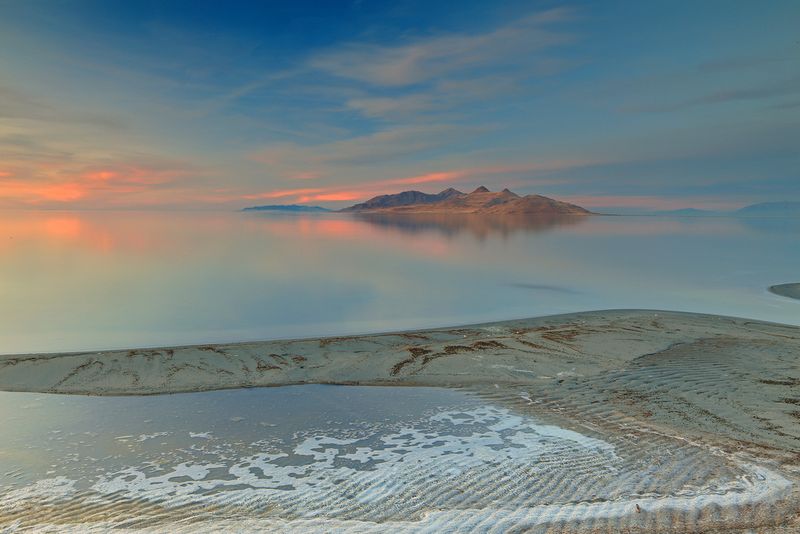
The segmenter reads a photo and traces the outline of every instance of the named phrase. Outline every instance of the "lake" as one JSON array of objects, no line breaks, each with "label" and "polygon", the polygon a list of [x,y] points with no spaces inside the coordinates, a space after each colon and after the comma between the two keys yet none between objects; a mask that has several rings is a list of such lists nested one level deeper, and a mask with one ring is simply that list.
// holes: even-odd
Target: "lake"
[{"label": "lake", "polygon": [[800,279],[800,219],[598,216],[579,219],[543,221],[469,218],[357,217],[341,214],[297,215],[227,212],[185,212],[0,211],[0,353],[52,352],[332,335],[424,328],[608,308],[651,308],[724,314],[800,325],[800,302],[770,293],[767,286]]},{"label": "lake", "polygon": [[[761,363],[748,373],[732,333],[724,344],[724,358],[712,348],[688,356],[664,351],[656,359],[640,358],[623,369],[597,375],[583,368],[538,377],[536,384],[487,382],[464,389],[306,385],[164,395],[105,397],[0,391],[0,528],[101,533],[116,528],[179,532],[218,531],[384,531],[593,530],[615,531],[680,526],[695,532],[710,526],[759,524],[794,517],[793,482],[780,471],[720,452],[716,447],[641,423],[636,417],[666,425],[677,416],[677,427],[691,436],[690,420],[704,428],[739,428],[711,412],[719,405],[748,424],[748,410],[756,410],[763,440],[774,430],[790,440],[785,403],[783,388],[795,377],[793,354],[783,335],[760,341]],[[714,313],[800,324],[800,301],[769,293],[769,285],[797,280],[800,269],[800,219],[693,218],[596,216],[574,219],[350,216],[341,214],[290,215],[226,212],[14,212],[0,214],[0,352],[9,353],[83,350],[334,335],[432,327],[608,308],[651,308]],[[566,344],[564,360],[575,359],[580,347]]]}]

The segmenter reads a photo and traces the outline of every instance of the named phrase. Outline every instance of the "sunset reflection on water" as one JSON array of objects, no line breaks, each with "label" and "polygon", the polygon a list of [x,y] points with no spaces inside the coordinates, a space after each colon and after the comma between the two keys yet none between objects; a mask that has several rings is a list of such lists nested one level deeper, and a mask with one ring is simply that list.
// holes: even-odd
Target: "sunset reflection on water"
[{"label": "sunset reflection on water", "polygon": [[60,351],[324,335],[430,327],[606,308],[656,308],[719,313],[786,322],[800,322],[797,304],[766,293],[766,286],[793,280],[800,268],[800,252],[793,245],[795,234],[780,224],[725,218],[599,217],[557,220],[424,217],[349,216],[341,214],[297,215],[221,212],[18,211],[0,212],[0,352]]}]

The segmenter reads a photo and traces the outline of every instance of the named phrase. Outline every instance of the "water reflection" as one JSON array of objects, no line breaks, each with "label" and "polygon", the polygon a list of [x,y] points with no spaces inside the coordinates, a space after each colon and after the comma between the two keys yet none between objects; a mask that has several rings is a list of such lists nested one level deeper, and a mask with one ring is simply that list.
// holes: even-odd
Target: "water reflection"
[{"label": "water reflection", "polygon": [[760,233],[767,234],[780,234],[800,238],[800,217],[744,217],[736,220],[741,224]]},{"label": "water reflection", "polygon": [[413,235],[428,232],[436,232],[449,238],[464,233],[468,234],[480,240],[484,240],[495,234],[506,238],[515,233],[535,233],[549,231],[561,226],[570,226],[585,223],[588,217],[561,215],[524,216],[504,215],[442,214],[360,213],[353,216],[358,220],[384,228],[396,230]]},{"label": "water reflection", "polygon": [[800,321],[798,302],[767,293],[767,286],[797,279],[800,263],[795,220],[771,219],[768,230],[753,227],[754,219],[601,216],[570,219],[481,218],[472,216],[352,216],[341,214],[297,215],[213,212],[57,212],[0,211],[0,353],[84,350],[311,336],[423,328],[607,308],[657,308],[725,314],[792,323]]}]

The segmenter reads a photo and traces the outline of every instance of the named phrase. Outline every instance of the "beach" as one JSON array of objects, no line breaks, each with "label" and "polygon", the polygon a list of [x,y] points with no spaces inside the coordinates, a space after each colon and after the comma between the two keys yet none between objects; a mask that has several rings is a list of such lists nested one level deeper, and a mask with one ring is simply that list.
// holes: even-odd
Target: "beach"
[{"label": "beach", "polygon": [[800,169],[797,47],[798,1],[683,4],[679,2],[280,2],[73,1],[0,3],[0,168],[0,534],[33,533],[533,533],[537,534],[800,533]]},{"label": "beach", "polygon": [[[322,517],[312,521],[287,513],[239,524],[224,513],[202,528],[214,529],[228,521],[228,528],[350,529],[369,531],[386,521],[400,530],[435,530],[443,524],[471,525],[490,520],[511,528],[549,529],[556,525],[579,532],[582,520],[598,528],[681,531],[703,528],[798,528],[798,452],[800,448],[800,328],[737,318],[648,310],[610,310],[438,329],[372,335],[65,354],[8,355],[0,357],[0,390],[136,398],[155,395],[161,406],[170,406],[170,393],[210,391],[267,386],[311,387],[312,383],[383,387],[390,397],[399,385],[410,391],[441,387],[466,394],[476,406],[450,412],[482,422],[489,413],[498,420],[490,428],[556,428],[571,443],[606,443],[589,447],[608,456],[592,460],[585,482],[565,491],[561,500],[550,500],[552,490],[525,486],[529,500],[498,498],[465,513],[461,499],[438,497],[407,515],[376,517],[359,508],[347,513],[323,507]],[[632,471],[600,502],[583,490],[599,483],[607,470],[629,463]],[[494,446],[505,452],[527,447],[530,430],[513,438],[504,433]],[[402,454],[449,440],[446,433],[400,447]],[[483,484],[497,488],[511,483],[479,472]],[[463,446],[467,458],[484,449],[491,458],[495,453],[475,445]],[[576,451],[564,450],[553,457],[568,464]],[[470,502],[470,483],[464,481],[464,502]],[[523,473],[509,464],[509,478]],[[646,522],[640,515],[642,508],[651,511]],[[316,410],[326,411],[324,399]]]}]

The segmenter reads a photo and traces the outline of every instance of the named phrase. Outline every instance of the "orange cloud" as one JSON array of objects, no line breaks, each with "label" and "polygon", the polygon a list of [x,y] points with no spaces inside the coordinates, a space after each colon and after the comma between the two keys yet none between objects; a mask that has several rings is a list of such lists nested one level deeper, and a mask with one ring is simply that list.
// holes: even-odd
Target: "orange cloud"
[{"label": "orange cloud", "polygon": [[25,201],[29,203],[39,203],[43,201],[68,202],[77,200],[83,198],[86,194],[86,189],[81,184],[72,182],[60,183],[37,184],[19,180],[0,180],[0,199],[18,200]]},{"label": "orange cloud", "polygon": [[254,200],[263,199],[271,199],[291,197],[298,197],[323,192],[323,189],[315,188],[305,188],[299,189],[280,190],[263,193],[245,195],[241,198]]},{"label": "orange cloud", "polygon": [[347,201],[359,199],[364,196],[364,192],[335,192],[331,193],[326,193],[303,196],[299,197],[297,202],[324,201]]},{"label": "orange cloud", "polygon": [[110,171],[100,171],[96,172],[83,173],[82,177],[92,181],[107,181],[117,176],[117,173]]},{"label": "orange cloud", "polygon": [[[251,195],[246,195],[239,198],[251,200],[277,198],[291,198],[295,202],[335,202],[366,199],[373,196],[387,192],[386,188],[393,186],[409,186],[432,183],[447,182],[454,187],[459,183],[478,177],[483,181],[484,177],[505,174],[515,174],[573,168],[587,165],[587,161],[577,160],[557,160],[513,165],[500,165],[436,171],[398,178],[393,178],[361,184],[309,189],[286,189]],[[563,183],[563,178],[558,179],[538,180],[538,184]],[[293,176],[310,176],[312,173],[298,172]],[[513,182],[502,186],[514,186]]]},{"label": "orange cloud", "polygon": [[135,186],[158,185],[170,182],[189,173],[186,169],[155,168],[133,164],[119,164],[112,167],[101,168],[80,173],[77,177],[83,181],[108,184],[116,186]]},{"label": "orange cloud", "polygon": [[350,188],[344,190],[340,187],[318,188],[310,188],[279,190],[264,193],[245,195],[241,198],[252,200],[265,199],[274,199],[294,197],[294,201],[301,203],[319,201],[347,201],[363,199],[373,195],[383,193],[382,187],[394,185],[411,185],[455,180],[468,174],[464,171],[444,171],[378,181],[364,184],[363,189],[357,190]]},{"label": "orange cloud", "polygon": [[[443,182],[451,182],[475,176],[480,176],[535,170],[551,166],[549,165],[533,165],[510,167],[485,167],[432,172],[416,175],[375,181],[360,185],[356,191],[353,185],[323,188],[314,188],[278,190],[264,193],[244,196],[242,198],[252,200],[286,198],[294,197],[293,201],[302,203],[316,201],[347,201],[365,199],[375,195],[385,193],[388,186],[405,186]],[[560,161],[556,166],[567,164]],[[573,161],[568,165],[574,165]]]},{"label": "orange cloud", "polygon": [[72,161],[45,161],[17,164],[13,171],[0,170],[0,203],[5,205],[41,206],[50,204],[89,203],[96,205],[119,205],[131,201],[131,195],[135,195],[135,202],[142,204],[156,204],[164,198],[164,184],[173,184],[192,173],[192,169],[186,166],[165,164],[161,161],[152,165],[123,162],[114,162],[101,166],[79,165]]}]

